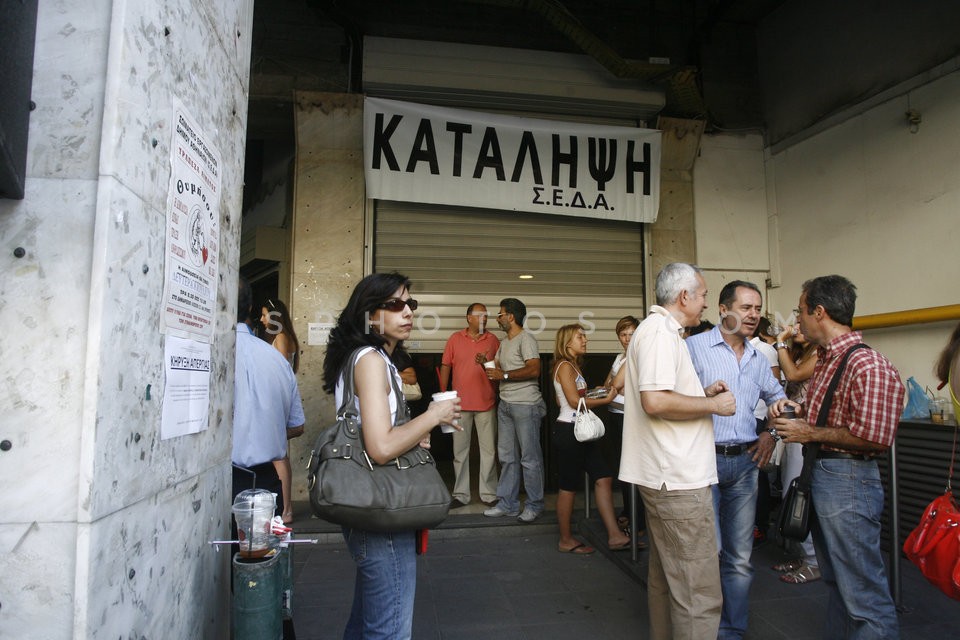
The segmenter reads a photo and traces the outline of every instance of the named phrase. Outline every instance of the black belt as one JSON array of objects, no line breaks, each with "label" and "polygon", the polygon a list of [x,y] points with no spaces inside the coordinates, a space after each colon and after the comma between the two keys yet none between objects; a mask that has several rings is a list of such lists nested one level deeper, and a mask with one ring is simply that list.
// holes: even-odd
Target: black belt
[{"label": "black belt", "polygon": [[825,451],[821,449],[817,454],[817,459],[847,459],[863,461],[869,461],[873,459],[873,456],[869,454],[856,454],[838,451]]},{"label": "black belt", "polygon": [[716,444],[715,447],[717,455],[732,456],[737,456],[748,451],[749,447],[753,446],[757,441],[739,444]]}]

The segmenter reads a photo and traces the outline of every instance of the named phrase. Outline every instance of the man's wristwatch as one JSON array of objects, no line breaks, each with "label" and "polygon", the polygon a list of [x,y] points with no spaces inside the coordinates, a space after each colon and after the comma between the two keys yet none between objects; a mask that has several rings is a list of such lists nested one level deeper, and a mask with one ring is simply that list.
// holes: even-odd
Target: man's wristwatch
[{"label": "man's wristwatch", "polygon": [[775,441],[779,441],[783,438],[778,434],[776,428],[771,428],[767,430],[768,432],[774,440]]},{"label": "man's wristwatch", "polygon": [[509,374],[508,372],[504,372],[503,377],[504,381],[505,380],[509,379]]},{"label": "man's wristwatch", "polygon": [[782,341],[779,341],[774,344],[776,350],[784,349],[788,348],[788,344]]}]

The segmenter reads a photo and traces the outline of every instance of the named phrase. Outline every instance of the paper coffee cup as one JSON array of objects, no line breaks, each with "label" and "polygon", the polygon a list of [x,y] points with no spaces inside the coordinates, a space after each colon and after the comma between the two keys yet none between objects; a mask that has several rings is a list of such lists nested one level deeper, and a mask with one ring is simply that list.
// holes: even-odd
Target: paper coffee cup
[{"label": "paper coffee cup", "polygon": [[487,369],[494,369],[496,368],[496,364],[494,360],[489,360],[491,361],[486,361],[483,366]]},{"label": "paper coffee cup", "polygon": [[[440,401],[453,399],[458,397],[458,392],[454,390],[434,393],[431,398],[435,401]],[[456,431],[455,427],[449,424],[440,424],[442,433],[453,433]]]}]

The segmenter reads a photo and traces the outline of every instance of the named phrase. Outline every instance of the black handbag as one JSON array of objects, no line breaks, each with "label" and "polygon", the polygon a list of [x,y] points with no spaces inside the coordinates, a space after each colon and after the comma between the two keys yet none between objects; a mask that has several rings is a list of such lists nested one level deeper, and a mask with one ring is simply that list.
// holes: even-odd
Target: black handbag
[{"label": "black handbag", "polygon": [[[810,533],[811,479],[814,465],[821,443],[812,443],[804,446],[804,460],[801,474],[791,481],[781,505],[777,521],[777,529],[783,538],[800,542],[804,541]],[[815,426],[825,426],[836,390],[850,355],[859,348],[867,348],[867,345],[860,343],[850,348],[844,355],[831,381],[817,416]]]},{"label": "black handbag", "polygon": [[[312,510],[317,516],[333,523],[368,531],[393,532],[433,528],[447,517],[451,496],[438,472],[432,453],[418,445],[387,464],[380,465],[373,462],[365,452],[359,417],[355,408],[354,369],[357,354],[356,350],[349,357],[342,371],[343,381],[342,403],[337,413],[337,422],[320,433],[313,449],[308,467],[308,489]],[[409,420],[409,410],[394,375],[388,375],[398,404],[394,425],[403,424]]]}]

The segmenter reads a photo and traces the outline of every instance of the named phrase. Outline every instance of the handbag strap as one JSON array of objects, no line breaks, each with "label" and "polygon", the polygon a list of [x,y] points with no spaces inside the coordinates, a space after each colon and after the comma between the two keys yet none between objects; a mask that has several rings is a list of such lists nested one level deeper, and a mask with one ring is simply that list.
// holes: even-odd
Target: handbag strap
[{"label": "handbag strap", "polygon": [[[574,363],[568,360],[562,360],[557,366],[554,373],[554,381],[556,382],[560,367],[563,364],[569,364],[574,370],[579,377],[583,377],[582,372],[578,369]],[[586,405],[584,396],[580,396],[578,402],[576,409],[575,416],[580,415],[588,410]]]},{"label": "handbag strap", "polygon": [[584,397],[579,397],[578,403],[575,416],[578,416],[584,414],[588,411]]},{"label": "handbag strap", "polygon": [[[953,445],[951,451],[951,460],[947,480],[946,491],[952,493],[952,480],[956,455],[957,434],[960,429],[960,416],[954,413],[954,421],[957,423],[954,428],[954,434]],[[952,370],[948,375],[948,387],[952,402],[955,408],[960,407],[960,403],[957,399],[953,391],[952,378]]]},{"label": "handbag strap", "polygon": [[[870,348],[865,343],[858,343],[847,350],[843,356],[837,369],[832,378],[818,412],[817,418],[814,424],[818,427],[825,427],[835,394],[848,360],[854,351],[863,348]],[[802,470],[797,483],[805,487],[809,487],[814,464],[821,445],[818,441],[804,446],[804,460]]]},{"label": "handbag strap", "polygon": [[[369,348],[365,346],[352,351],[342,369],[341,374],[343,381],[343,387],[341,404],[337,412],[337,418],[350,417],[356,418],[359,425],[359,417],[356,410],[356,396],[354,388],[354,371],[359,351]],[[410,420],[410,411],[401,389],[388,365],[386,365],[388,377],[397,402],[397,409],[394,415],[394,427],[404,424]],[[374,350],[378,351],[375,347],[368,347]]]}]

